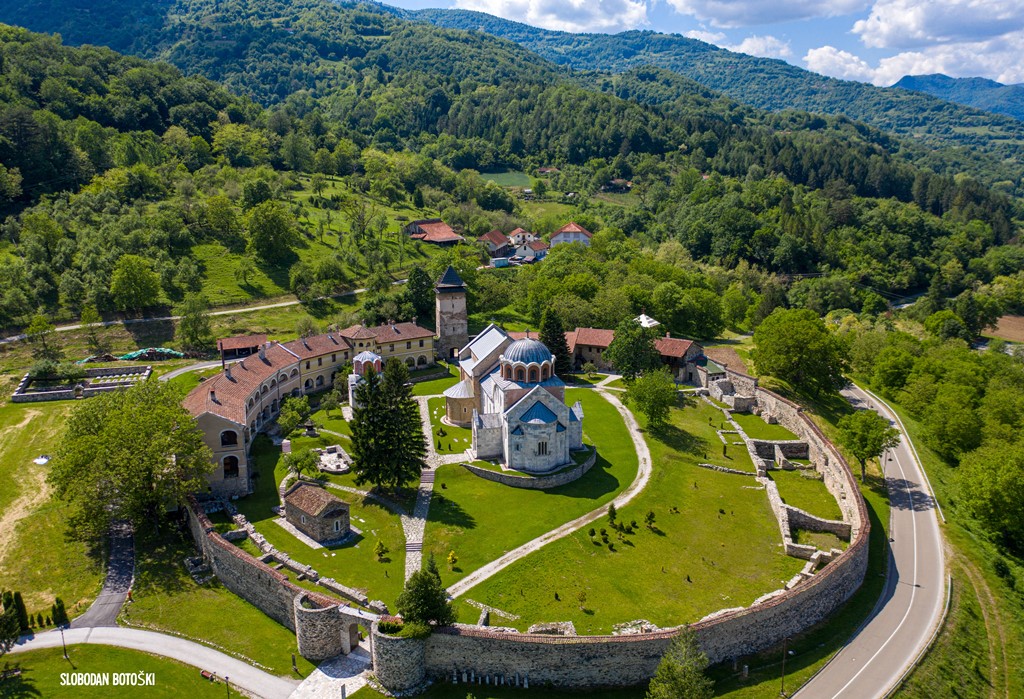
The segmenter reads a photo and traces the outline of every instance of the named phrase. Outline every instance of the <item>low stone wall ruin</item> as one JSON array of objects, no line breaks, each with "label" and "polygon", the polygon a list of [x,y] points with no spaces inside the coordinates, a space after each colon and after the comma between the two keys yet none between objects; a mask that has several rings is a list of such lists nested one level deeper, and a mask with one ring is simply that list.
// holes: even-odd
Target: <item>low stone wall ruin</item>
[{"label": "low stone wall ruin", "polygon": [[581,478],[595,465],[597,453],[592,447],[590,457],[579,466],[561,471],[551,476],[519,476],[512,473],[499,472],[484,468],[468,463],[461,463],[462,466],[475,475],[483,479],[522,489],[550,489],[565,485]]}]

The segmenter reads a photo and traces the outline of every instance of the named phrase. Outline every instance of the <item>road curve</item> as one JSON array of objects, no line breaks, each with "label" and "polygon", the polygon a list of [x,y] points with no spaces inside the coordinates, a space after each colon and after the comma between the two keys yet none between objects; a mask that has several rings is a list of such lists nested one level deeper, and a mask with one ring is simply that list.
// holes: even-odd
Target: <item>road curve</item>
[{"label": "road curve", "polygon": [[[82,643],[112,646],[140,651],[177,660],[201,669],[216,673],[219,678],[227,677],[233,687],[241,688],[253,696],[268,699],[287,699],[299,685],[298,681],[273,675],[209,647],[178,637],[144,630],[115,627],[101,627],[92,629],[71,629],[64,632],[64,640],[69,645]],[[60,648],[63,641],[59,631],[48,631],[27,639],[23,638],[12,648],[11,654],[45,648]]]},{"label": "road curve", "polygon": [[[912,451],[909,436],[903,433],[900,444],[885,455],[885,474],[890,500],[890,550],[886,586],[873,614],[842,650],[794,695],[802,699],[866,699],[888,696],[926,649],[943,615],[947,588],[943,544],[937,513],[937,506],[926,477]],[[843,390],[844,396],[856,407],[874,410],[900,428],[900,423],[890,408],[874,395],[855,387]]]}]

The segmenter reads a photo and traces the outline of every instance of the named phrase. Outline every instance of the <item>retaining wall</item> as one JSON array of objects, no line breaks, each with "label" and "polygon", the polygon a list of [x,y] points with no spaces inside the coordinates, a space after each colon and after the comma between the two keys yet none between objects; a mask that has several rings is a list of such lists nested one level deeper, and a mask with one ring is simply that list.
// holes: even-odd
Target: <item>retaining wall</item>
[{"label": "retaining wall", "polygon": [[[393,639],[375,633],[374,658],[378,678],[384,686],[397,691],[415,689],[427,678],[446,680],[481,677],[491,683],[508,684],[524,680],[532,686],[543,685],[580,689],[638,684],[652,677],[659,661],[678,630],[672,629],[646,634],[614,636],[553,637],[494,631],[486,627],[460,626],[436,630],[427,640]],[[838,452],[797,405],[757,386],[755,379],[730,371],[729,376],[739,393],[749,389],[760,407],[807,443],[810,456],[842,507],[851,538],[850,546],[816,574],[796,577],[786,588],[767,594],[748,607],[719,611],[690,626],[712,664],[761,651],[826,619],[860,587],[867,569],[870,524],[852,472]],[[778,503],[788,515],[801,512]]]},{"label": "retaining wall", "polygon": [[576,467],[562,471],[554,475],[533,477],[513,475],[513,473],[499,472],[466,463],[460,464],[465,468],[478,477],[513,487],[525,489],[552,489],[576,481],[588,472],[596,462],[596,449],[592,449],[589,458],[583,463]]}]

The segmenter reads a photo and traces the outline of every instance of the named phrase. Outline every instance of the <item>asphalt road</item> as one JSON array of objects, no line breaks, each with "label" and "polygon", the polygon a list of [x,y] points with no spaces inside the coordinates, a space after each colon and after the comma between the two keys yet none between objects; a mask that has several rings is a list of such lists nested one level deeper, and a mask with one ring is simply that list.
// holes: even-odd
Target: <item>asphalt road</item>
[{"label": "asphalt road", "polygon": [[[867,699],[887,696],[926,649],[943,614],[947,581],[937,505],[904,434],[901,443],[884,457],[885,472],[890,498],[890,556],[886,586],[878,605],[865,625],[827,665],[794,695],[802,699]],[[853,387],[842,392],[858,408],[874,409],[900,427],[888,408],[862,390]]]},{"label": "asphalt road", "polygon": [[111,525],[110,538],[110,552],[106,577],[102,590],[88,610],[71,622],[71,628],[90,628],[103,626],[112,627],[117,626],[117,617],[126,599],[134,577],[134,548],[133,531],[131,525],[124,521],[118,521]]}]

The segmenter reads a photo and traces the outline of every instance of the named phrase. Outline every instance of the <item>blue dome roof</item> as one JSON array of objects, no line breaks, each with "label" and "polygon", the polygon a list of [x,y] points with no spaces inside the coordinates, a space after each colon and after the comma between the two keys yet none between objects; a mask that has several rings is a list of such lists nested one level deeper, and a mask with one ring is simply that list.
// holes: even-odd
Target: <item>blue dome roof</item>
[{"label": "blue dome roof", "polygon": [[504,360],[511,362],[529,364],[538,364],[553,361],[553,356],[546,346],[538,340],[528,338],[516,341],[507,347],[502,356]]}]

